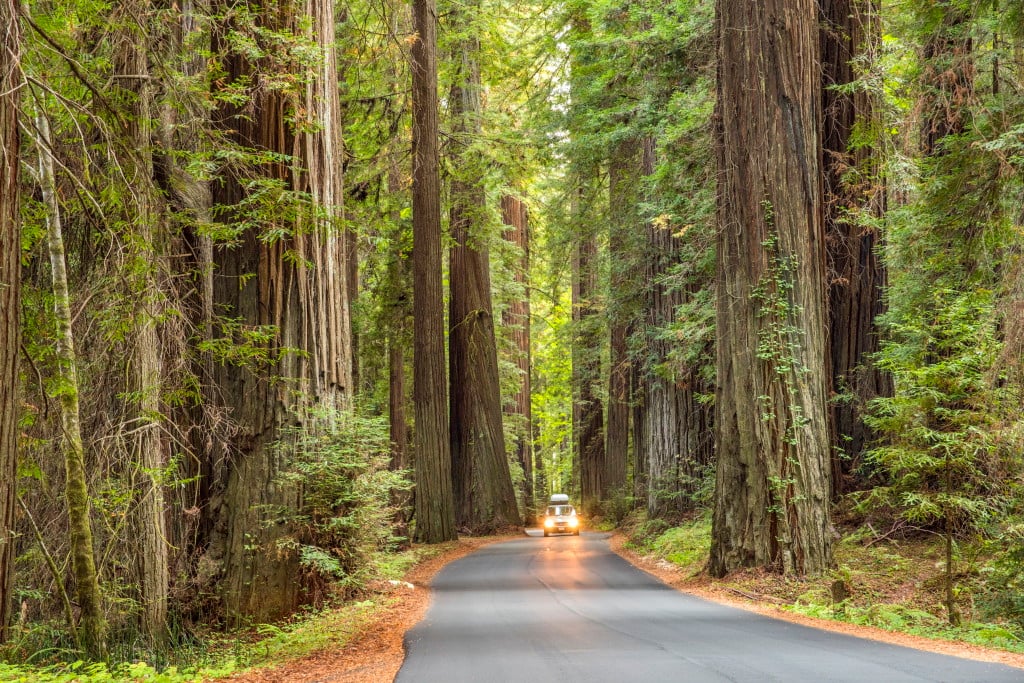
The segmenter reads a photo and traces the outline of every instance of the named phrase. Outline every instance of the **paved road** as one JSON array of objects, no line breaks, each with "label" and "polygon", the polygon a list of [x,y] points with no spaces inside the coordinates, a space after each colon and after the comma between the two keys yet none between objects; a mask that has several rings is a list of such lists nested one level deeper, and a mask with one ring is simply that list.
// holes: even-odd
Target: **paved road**
[{"label": "paved road", "polygon": [[918,651],[808,628],[705,601],[673,590],[609,551],[608,534],[584,533],[580,536],[532,537],[487,546],[447,566],[433,579],[434,601],[424,621],[406,635],[406,659],[395,680],[400,683],[557,683],[690,682],[751,681],[819,682],[832,681],[883,683],[950,681],[979,683],[1024,682],[1024,670]]}]

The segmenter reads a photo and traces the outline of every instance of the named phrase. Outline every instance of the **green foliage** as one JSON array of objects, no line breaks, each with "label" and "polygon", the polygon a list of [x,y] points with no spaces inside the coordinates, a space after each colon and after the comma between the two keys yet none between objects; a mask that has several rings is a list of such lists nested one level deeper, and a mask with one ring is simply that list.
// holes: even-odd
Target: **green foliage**
[{"label": "green foliage", "polygon": [[867,423],[888,439],[869,453],[868,462],[886,474],[888,485],[875,488],[864,497],[865,502],[895,506],[901,516],[916,525],[930,526],[950,516],[962,531],[981,528],[994,507],[995,482],[988,477],[987,466],[995,447],[996,423],[994,408],[1000,392],[993,384],[990,371],[999,351],[992,293],[983,291],[960,294],[946,290],[935,290],[927,316],[908,318],[892,327],[895,340],[884,344],[877,363],[892,374],[898,391],[893,397],[877,399]]},{"label": "green foliage", "polygon": [[995,560],[983,570],[985,581],[982,593],[979,597],[979,603],[986,615],[990,617],[1008,618],[1015,624],[1020,638],[1024,640],[1024,525],[1018,523],[1007,528],[990,544],[997,553]]},{"label": "green foliage", "polygon": [[129,663],[112,666],[102,663],[89,663],[78,661],[66,666],[41,668],[41,669],[0,664],[0,681],[14,683],[113,683],[117,682],[176,683],[183,683],[203,680],[203,675],[180,672],[172,667],[160,673],[145,663]]},{"label": "green foliage", "polygon": [[297,549],[303,568],[322,579],[331,579],[346,594],[353,594],[365,588],[367,581],[377,576],[377,559],[382,552],[393,550],[401,539],[393,537],[391,528],[394,512],[392,494],[410,489],[407,473],[391,471],[388,467],[390,456],[389,425],[383,418],[355,412],[308,414],[300,421],[306,426],[290,431],[278,447],[289,453],[288,464],[283,476],[285,480],[302,486],[303,502],[301,510],[281,510],[298,528],[296,535],[286,543]]},{"label": "green foliage", "polygon": [[614,491],[610,491],[606,499],[600,507],[601,516],[614,528],[620,527],[636,506],[636,501],[628,484]]},{"label": "green foliage", "polygon": [[685,524],[667,529],[650,543],[650,547],[655,553],[687,571],[692,572],[699,571],[706,565],[710,551],[711,539],[711,520],[709,515],[703,515]]}]

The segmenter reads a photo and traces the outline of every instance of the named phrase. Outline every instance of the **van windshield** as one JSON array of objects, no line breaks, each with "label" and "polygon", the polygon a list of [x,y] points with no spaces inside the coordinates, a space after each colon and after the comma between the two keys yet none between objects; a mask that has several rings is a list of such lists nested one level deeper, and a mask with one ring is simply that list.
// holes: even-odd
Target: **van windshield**
[{"label": "van windshield", "polygon": [[548,506],[546,514],[549,516],[568,516],[574,514],[574,508],[570,505],[559,505],[555,506]]}]

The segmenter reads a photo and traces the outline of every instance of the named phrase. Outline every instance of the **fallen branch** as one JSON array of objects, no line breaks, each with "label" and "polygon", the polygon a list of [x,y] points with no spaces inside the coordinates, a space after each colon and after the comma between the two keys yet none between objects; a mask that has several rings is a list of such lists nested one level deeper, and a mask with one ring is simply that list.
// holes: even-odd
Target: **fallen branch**
[{"label": "fallen branch", "polygon": [[733,587],[726,587],[727,590],[750,600],[757,601],[763,601],[770,602],[774,604],[786,604],[786,601],[772,596],[762,595],[750,593]]}]

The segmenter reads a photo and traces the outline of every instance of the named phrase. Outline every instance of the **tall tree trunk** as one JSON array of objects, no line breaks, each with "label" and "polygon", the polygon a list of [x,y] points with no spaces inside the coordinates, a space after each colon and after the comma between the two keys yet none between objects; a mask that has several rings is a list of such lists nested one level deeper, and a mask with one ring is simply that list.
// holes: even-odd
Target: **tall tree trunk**
[{"label": "tall tree trunk", "polygon": [[[591,209],[594,199],[591,190],[599,171],[590,160],[578,159],[573,161],[571,181],[576,187],[571,210],[575,239],[572,267],[572,315],[574,334],[572,356],[573,428],[574,469],[578,476],[582,509],[590,514],[597,513],[601,502],[605,465],[604,416],[602,403],[595,389],[601,375],[601,324],[596,303],[598,292],[598,255],[595,222]],[[570,50],[570,90],[573,102],[581,102],[585,79],[594,57],[589,51],[576,47]],[[581,2],[571,7],[570,30],[576,38],[571,44],[579,47],[592,37],[592,30],[587,12],[589,3]],[[571,119],[577,120],[586,114],[577,110]]]},{"label": "tall tree trunk", "polygon": [[[161,346],[157,326],[160,309],[158,271],[162,257],[160,250],[164,237],[160,228],[163,212],[153,181],[152,135],[154,100],[147,56],[145,27],[135,26],[124,34],[116,65],[118,94],[123,97],[131,149],[122,164],[127,183],[134,188],[130,234],[123,235],[126,242],[125,254],[132,262],[126,271],[131,274],[129,284],[134,301],[129,367],[129,404],[125,412],[131,422],[131,462],[141,469],[141,481],[136,484],[138,498],[137,531],[139,535],[139,565],[142,629],[153,643],[161,643],[166,638],[169,577],[168,536],[165,515],[165,499],[161,474],[165,465],[159,420],[161,415],[160,401],[162,374]],[[138,20],[134,17],[122,18],[129,26]]]},{"label": "tall tree trunk", "polygon": [[523,471],[522,503],[523,519],[527,523],[534,518],[535,495],[533,476],[533,459],[534,455],[531,395],[531,321],[530,292],[528,283],[530,258],[529,217],[525,202],[515,197],[505,194],[501,200],[502,222],[511,229],[505,231],[506,238],[520,250],[521,255],[514,271],[514,279],[518,287],[522,287],[522,295],[515,298],[509,305],[503,317],[503,324],[512,331],[514,360],[519,372],[519,383],[513,405],[507,409],[512,414],[518,416],[521,426],[515,441],[515,456]]},{"label": "tall tree trunk", "polygon": [[413,88],[413,280],[414,314],[415,496],[416,540],[430,544],[456,539],[444,348],[440,200],[437,115],[437,17],[435,0],[413,0],[413,10],[415,39],[411,47],[411,60]]},{"label": "tall tree trunk", "polygon": [[[661,330],[675,321],[677,310],[693,293],[667,284],[666,279],[681,260],[682,240],[675,236],[676,226],[648,222],[646,229],[646,251],[644,304],[647,335],[645,346],[647,363],[643,369],[643,424],[640,429],[646,486],[642,491],[649,518],[673,519],[692,508],[692,498],[713,455],[713,408],[698,401],[698,395],[712,390],[700,376],[697,367],[680,367],[671,359],[674,343],[665,339]],[[655,171],[654,139],[646,138],[643,147],[643,174],[650,177]]]},{"label": "tall tree trunk", "polygon": [[647,412],[646,381],[642,364],[634,363],[631,368],[630,378],[632,402],[633,401],[631,419],[634,449],[632,488],[633,506],[638,507],[646,504],[649,488],[649,460],[650,456],[646,436],[646,419]]},{"label": "tall tree trunk", "polygon": [[39,177],[43,201],[46,208],[47,241],[52,274],[56,331],[56,355],[61,381],[59,396],[63,437],[62,443],[66,480],[65,496],[68,508],[72,560],[78,604],[80,610],[79,637],[88,655],[94,658],[102,658],[106,652],[107,629],[97,575],[90,515],[90,501],[87,482],[79,405],[79,387],[61,218],[61,211],[57,196],[49,121],[43,113],[36,118],[41,147],[39,151]]},{"label": "tall tree trunk", "polygon": [[[311,410],[328,413],[347,409],[352,394],[350,330],[342,223],[341,128],[334,43],[334,4],[326,0],[306,0],[301,20],[292,13],[267,11],[266,25],[280,30],[306,28],[306,39],[320,50],[317,70],[306,79],[303,91],[290,94],[260,85],[264,76],[239,53],[228,54],[226,67],[228,84],[252,77],[251,101],[245,111],[228,109],[221,115],[236,141],[245,148],[291,155],[292,167],[278,162],[265,164],[260,172],[309,197],[312,205],[297,217],[271,217],[275,229],[287,235],[270,239],[250,228],[241,235],[237,246],[217,250],[216,303],[248,326],[262,326],[275,332],[269,349],[272,367],[257,369],[226,365],[217,368],[217,383],[239,427],[225,493],[222,517],[225,580],[222,593],[229,620],[236,624],[244,620],[270,621],[291,613],[301,601],[298,558],[279,544],[287,541],[292,528],[274,509],[295,510],[302,492],[281,482],[278,475],[286,464],[288,428],[317,429]],[[234,179],[224,179],[215,189],[216,202],[233,208],[246,199],[244,188]],[[293,112],[301,112],[292,123]]]},{"label": "tall tree trunk", "polygon": [[632,271],[636,259],[640,257],[635,251],[636,238],[641,232],[639,213],[640,196],[638,178],[641,172],[641,146],[636,138],[630,138],[615,145],[611,152],[609,164],[609,258],[610,276],[608,300],[608,313],[610,340],[610,365],[608,383],[605,467],[602,479],[602,498],[612,493],[623,493],[627,474],[631,393],[630,388],[630,365],[627,342],[640,285],[636,283]]},{"label": "tall tree trunk", "polygon": [[[474,534],[490,533],[519,524],[519,516],[505,447],[490,276],[489,250],[484,229],[486,217],[486,189],[483,185],[484,171],[471,147],[481,134],[481,84],[478,60],[479,40],[474,34],[459,39],[455,50],[456,74],[450,97],[457,172],[451,184],[450,224],[453,243],[450,252],[450,276],[449,352],[451,404],[450,422],[452,462],[457,526]],[[453,25],[470,26],[476,8],[469,6],[453,13]]]},{"label": "tall tree trunk", "polygon": [[861,87],[850,93],[836,87],[850,84],[858,78],[851,60],[876,48],[881,36],[878,9],[874,0],[820,0],[821,25],[822,77],[824,219],[829,272],[829,330],[831,370],[831,392],[841,399],[831,403],[834,429],[832,433],[834,494],[838,496],[857,484],[855,477],[871,434],[861,418],[869,400],[892,393],[891,377],[875,368],[871,359],[879,348],[879,332],[874,322],[883,309],[882,293],[885,283],[885,268],[878,254],[879,234],[871,223],[886,210],[886,191],[872,156],[880,153],[863,145],[852,151],[850,138],[856,124],[870,124],[874,107],[869,94]]},{"label": "tall tree trunk", "polygon": [[[391,302],[392,312],[388,333],[389,375],[389,419],[391,450],[392,454],[390,468],[396,471],[409,469],[411,465],[408,440],[409,428],[407,416],[406,349],[411,335],[408,323],[412,313],[410,305],[410,286],[404,250],[396,247],[389,265],[389,286],[387,290],[395,299]],[[396,536],[408,539],[411,496],[408,491],[393,491],[392,504],[395,510],[394,524]],[[402,173],[397,149],[389,150],[388,191],[392,197],[397,196],[403,191]],[[402,222],[397,204],[392,215],[392,229],[395,234],[395,244],[401,244]]]},{"label": "tall tree trunk", "polygon": [[600,343],[600,325],[594,300],[598,289],[596,236],[582,234],[577,245],[573,266],[573,287],[572,296],[573,320],[576,331],[573,349],[573,410],[574,414],[573,427],[575,452],[578,465],[582,507],[587,513],[594,514],[601,502],[605,466],[604,429],[604,417],[602,403],[594,388],[601,376]]},{"label": "tall tree trunk", "polygon": [[740,0],[717,0],[719,58],[717,128],[719,151],[719,197],[716,435],[717,478],[710,569],[718,577],[740,567],[766,567],[788,574],[818,574],[831,565],[830,454],[827,395],[823,228],[821,223],[819,115],[821,78],[817,71],[818,38],[816,9],[812,0],[770,0],[756,4]]},{"label": "tall tree trunk", "polygon": [[[213,387],[215,363],[210,348],[214,335],[214,281],[213,238],[201,229],[214,223],[211,185],[208,180],[198,178],[181,164],[181,152],[190,157],[204,152],[202,139],[213,126],[210,113],[200,96],[182,97],[176,87],[160,93],[158,139],[156,162],[162,171],[156,179],[169,207],[179,215],[188,217],[180,231],[178,241],[170,245],[170,252],[183,255],[179,271],[188,275],[177,298],[188,315],[193,337],[201,341],[180,352],[189,358],[189,372],[194,375],[198,388],[192,402],[177,409],[174,420],[188,426],[187,436],[192,455],[181,462],[181,476],[187,482],[176,490],[176,506],[193,514],[172,515],[168,531],[168,541],[174,546],[172,575],[196,576],[189,563],[208,548],[218,506],[213,500],[223,491],[226,475],[223,455],[227,450],[224,443],[230,430],[223,428],[223,423],[209,417],[218,414]],[[192,49],[198,44],[209,45],[210,36],[199,18],[209,13],[209,2],[163,0],[162,11],[178,9],[176,24],[168,25],[166,35],[161,36],[162,60],[176,69],[171,77],[202,82],[209,63]],[[207,594],[214,592],[215,586],[205,583],[194,588]],[[198,572],[204,581],[214,578],[209,572]]]},{"label": "tall tree trunk", "polygon": [[20,312],[21,272],[21,249],[19,207],[19,169],[20,143],[18,127],[18,115],[20,103],[20,86],[23,81],[21,70],[21,39],[17,4],[12,0],[0,0],[0,28],[4,35],[0,43],[0,644],[7,640],[11,612],[15,549],[15,515],[19,403],[19,359],[21,340]]}]

